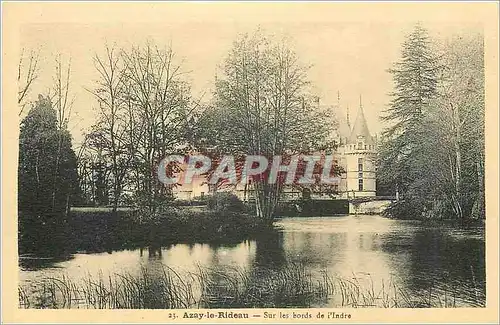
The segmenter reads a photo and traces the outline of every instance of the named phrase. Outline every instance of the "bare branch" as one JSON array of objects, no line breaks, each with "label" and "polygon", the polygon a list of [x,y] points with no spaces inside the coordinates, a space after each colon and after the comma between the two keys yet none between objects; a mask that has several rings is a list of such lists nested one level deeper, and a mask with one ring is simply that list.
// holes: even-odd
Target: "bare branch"
[{"label": "bare branch", "polygon": [[32,86],[38,77],[39,68],[38,64],[39,58],[39,51],[30,50],[27,58],[25,58],[25,51],[24,47],[21,51],[21,54],[18,67],[18,103],[20,106],[19,116],[22,115],[27,104],[26,101],[26,97],[29,93]]}]

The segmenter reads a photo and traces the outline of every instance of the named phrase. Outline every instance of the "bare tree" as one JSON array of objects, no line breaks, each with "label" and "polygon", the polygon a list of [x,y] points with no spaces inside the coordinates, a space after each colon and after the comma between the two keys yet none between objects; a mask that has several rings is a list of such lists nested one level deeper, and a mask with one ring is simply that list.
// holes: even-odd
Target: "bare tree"
[{"label": "bare tree", "polygon": [[180,64],[176,64],[174,52],[171,48],[162,49],[155,45],[149,43],[144,46],[121,51],[124,66],[125,99],[129,117],[128,133],[135,146],[134,168],[137,179],[137,194],[142,206],[148,207],[152,215],[156,212],[168,191],[156,178],[156,166],[163,157],[172,152],[180,152],[186,145],[186,126],[194,109],[190,105],[191,100],[189,87],[183,78],[184,73]]},{"label": "bare tree", "polygon": [[[49,95],[50,100],[54,103],[57,116],[58,140],[56,161],[54,167],[55,171],[54,175],[58,175],[59,169],[61,162],[61,154],[62,142],[65,137],[65,133],[69,133],[67,128],[71,114],[72,107],[75,97],[70,95],[71,63],[71,57],[65,67],[61,53],[55,57],[55,74],[53,80],[54,84],[53,89],[53,93]],[[54,179],[52,195],[53,202],[54,204],[58,193],[57,185],[57,180],[55,177]],[[69,213],[69,205],[67,205],[66,213]],[[69,195],[66,200],[69,203]]]},{"label": "bare tree", "polygon": [[67,63],[64,63],[62,54],[57,54],[55,58],[55,73],[53,79],[53,88],[49,92],[49,97],[53,103],[54,102],[58,120],[58,128],[61,130],[67,127],[71,116],[71,110],[76,96],[70,94],[71,78],[71,57],[69,58]]},{"label": "bare tree", "polygon": [[157,178],[156,167],[163,157],[173,152],[180,153],[187,150],[187,126],[196,105],[192,105],[189,86],[184,80],[181,65],[176,63],[172,48],[163,49],[153,44],[149,43],[143,46],[134,46],[129,49],[116,50],[107,47],[105,57],[94,56],[94,63],[99,76],[95,88],[91,90],[98,102],[100,111],[99,119],[92,132],[94,141],[88,145],[97,147],[104,152],[103,158],[110,164],[113,187],[113,206],[116,211],[123,189],[134,192],[134,200],[138,206],[147,210],[149,216],[154,216],[168,197],[169,191]]},{"label": "bare tree", "polygon": [[26,99],[29,94],[33,84],[38,77],[39,68],[38,64],[39,58],[39,52],[31,50],[26,55],[24,47],[21,51],[21,54],[18,67],[18,104],[20,107],[19,116],[21,116],[24,112],[25,107],[27,106]]},{"label": "bare tree", "polygon": [[[237,40],[224,63],[222,77],[216,82],[216,95],[215,110],[218,117],[215,121],[215,134],[211,136],[216,142],[214,146],[218,151],[239,155],[263,155],[272,160],[273,155],[289,156],[296,154],[307,154],[326,148],[325,140],[332,131],[324,112],[319,111],[315,102],[315,96],[311,95],[307,78],[308,67],[301,64],[296,54],[284,40],[274,42],[258,32],[252,36],[244,35]],[[254,189],[257,215],[265,221],[272,222],[272,217],[283,189],[282,174],[277,182],[269,183],[267,178],[254,181],[252,185]]]},{"label": "bare tree", "polygon": [[106,53],[104,57],[94,56],[94,65],[99,76],[94,89],[90,91],[97,99],[99,107],[99,119],[94,134],[94,138],[99,137],[100,141],[94,141],[93,145],[98,145],[100,149],[105,151],[110,162],[113,187],[113,212],[116,212],[118,205],[120,201],[123,187],[123,182],[134,155],[133,139],[128,138],[131,120],[127,110],[125,94],[126,84],[124,78],[125,74],[120,52],[113,48],[106,46]]}]

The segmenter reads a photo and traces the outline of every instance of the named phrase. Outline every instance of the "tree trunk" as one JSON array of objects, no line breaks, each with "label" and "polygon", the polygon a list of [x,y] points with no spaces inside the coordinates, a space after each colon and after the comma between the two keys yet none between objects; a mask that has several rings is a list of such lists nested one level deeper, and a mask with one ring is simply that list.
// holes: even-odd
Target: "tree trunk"
[{"label": "tree trunk", "polygon": [[476,214],[477,218],[481,218],[484,219],[485,217],[485,199],[484,168],[484,164],[483,155],[479,153],[478,158],[476,164],[477,173],[479,189],[478,193],[478,197],[476,201],[476,206],[477,206],[476,210]]},{"label": "tree trunk", "polygon": [[52,193],[52,211],[55,212],[56,208],[56,200],[57,184],[57,180],[59,172],[59,168],[61,151],[61,145],[62,147],[61,140],[62,142],[61,135],[61,130],[58,130],[58,145],[56,159],[54,174],[53,188]]},{"label": "tree trunk", "polygon": [[255,195],[256,213],[258,218],[268,225],[272,225],[274,219],[274,215],[276,204],[275,204],[278,193],[277,193],[275,188],[273,188],[273,185],[267,184],[260,182],[254,182]]},{"label": "tree trunk", "polygon": [[456,215],[460,220],[464,217],[463,215],[461,203],[462,198],[461,193],[461,153],[460,149],[461,129],[461,123],[460,119],[459,110],[456,105],[450,104],[452,111],[453,116],[454,138],[455,164],[455,194],[454,192],[455,199],[455,211]]}]

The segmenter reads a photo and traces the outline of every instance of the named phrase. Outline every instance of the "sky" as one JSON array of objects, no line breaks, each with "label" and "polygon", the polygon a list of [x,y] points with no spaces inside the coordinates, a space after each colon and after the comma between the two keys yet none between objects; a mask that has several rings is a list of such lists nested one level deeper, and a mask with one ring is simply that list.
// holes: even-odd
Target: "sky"
[{"label": "sky", "polygon": [[[92,59],[95,54],[102,54],[106,44],[126,47],[152,41],[161,47],[171,45],[190,82],[194,97],[210,101],[215,75],[221,73],[218,68],[231,48],[232,43],[240,33],[255,31],[259,26],[267,34],[288,37],[304,65],[312,65],[308,76],[323,105],[336,105],[338,93],[340,97],[341,114],[346,114],[346,107],[350,108],[351,124],[355,119],[361,97],[369,129],[372,134],[380,133],[384,126],[380,121],[381,112],[386,109],[390,99],[388,95],[393,89],[392,77],[386,70],[399,59],[402,42],[417,20],[388,20],[302,19],[286,19],[278,15],[273,19],[267,11],[263,19],[259,19],[259,8],[254,8],[250,19],[238,10],[233,11],[234,17],[219,17],[215,14],[204,14],[200,11],[197,19],[182,19],[182,15],[177,15],[177,19],[143,19],[136,23],[133,19],[104,22],[83,21],[30,23],[22,24],[20,30],[20,48],[38,49],[40,53],[40,73],[31,93],[32,100],[51,87],[55,68],[54,58],[59,52],[66,61],[70,58],[72,63],[71,86],[75,98],[69,127],[77,147],[95,120],[96,101],[87,89],[91,89],[97,77]],[[445,38],[453,34],[466,32],[472,28],[478,28],[477,23],[434,22],[424,23],[432,37]]]}]

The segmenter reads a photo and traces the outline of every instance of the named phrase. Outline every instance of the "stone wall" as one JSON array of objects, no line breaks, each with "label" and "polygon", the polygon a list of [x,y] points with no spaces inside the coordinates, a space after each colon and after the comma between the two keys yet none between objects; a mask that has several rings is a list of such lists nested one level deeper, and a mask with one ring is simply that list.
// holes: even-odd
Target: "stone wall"
[{"label": "stone wall", "polygon": [[364,202],[358,203],[354,203],[350,202],[349,205],[349,213],[352,214],[378,214],[382,213],[385,208],[393,201],[389,200],[373,200],[371,201]]}]

